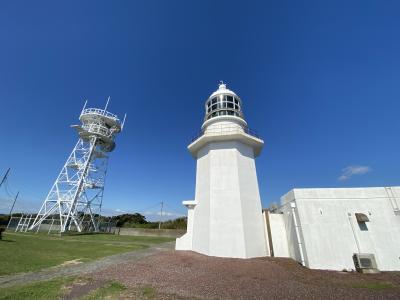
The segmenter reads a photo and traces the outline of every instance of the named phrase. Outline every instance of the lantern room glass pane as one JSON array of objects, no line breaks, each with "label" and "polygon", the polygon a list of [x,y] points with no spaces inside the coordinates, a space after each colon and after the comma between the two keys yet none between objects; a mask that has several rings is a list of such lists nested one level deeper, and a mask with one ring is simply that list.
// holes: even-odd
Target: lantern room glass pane
[{"label": "lantern room glass pane", "polygon": [[224,115],[243,117],[241,112],[240,101],[239,99],[232,95],[226,94],[215,95],[211,100],[210,98],[206,104],[205,108],[206,114],[206,118],[207,120],[217,116],[226,116]]}]

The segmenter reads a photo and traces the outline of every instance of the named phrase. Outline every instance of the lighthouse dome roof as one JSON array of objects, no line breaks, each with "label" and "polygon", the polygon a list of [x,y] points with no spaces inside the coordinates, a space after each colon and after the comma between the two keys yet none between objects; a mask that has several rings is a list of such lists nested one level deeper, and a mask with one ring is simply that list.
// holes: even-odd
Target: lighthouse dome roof
[{"label": "lighthouse dome roof", "polygon": [[218,95],[223,94],[227,94],[238,97],[239,98],[236,94],[236,93],[227,88],[226,84],[221,81],[218,86],[218,89],[211,94],[209,98],[211,98]]}]

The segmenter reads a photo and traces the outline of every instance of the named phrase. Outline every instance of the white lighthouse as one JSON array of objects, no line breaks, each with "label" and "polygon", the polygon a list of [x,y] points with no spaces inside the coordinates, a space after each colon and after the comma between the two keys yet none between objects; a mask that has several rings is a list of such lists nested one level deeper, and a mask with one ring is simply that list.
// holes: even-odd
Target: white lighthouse
[{"label": "white lighthouse", "polygon": [[251,133],[243,116],[241,99],[232,91],[226,88],[225,84],[221,83],[217,91],[211,94],[205,104],[205,117],[200,136],[187,147],[197,162],[195,201],[184,201],[183,203],[188,209],[188,218],[187,233],[176,241],[176,250],[190,250],[211,256],[243,258],[267,256],[265,232],[255,164],[255,159],[260,153],[263,146],[263,140]]}]

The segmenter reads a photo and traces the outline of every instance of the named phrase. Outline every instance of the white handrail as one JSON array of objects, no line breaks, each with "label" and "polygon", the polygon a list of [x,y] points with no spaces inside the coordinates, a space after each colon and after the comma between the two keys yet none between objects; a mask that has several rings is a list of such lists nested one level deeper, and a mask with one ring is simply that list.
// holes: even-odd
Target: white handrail
[{"label": "white handrail", "polygon": [[81,116],[84,115],[91,114],[95,114],[103,116],[114,119],[116,121],[120,122],[120,121],[117,115],[111,113],[105,110],[96,108],[88,108],[83,110],[82,111]]},{"label": "white handrail", "polygon": [[115,132],[115,130],[109,129],[106,127],[100,125],[91,123],[92,124],[86,124],[82,125],[82,129],[84,129],[84,130],[92,133],[96,133],[101,135],[112,139]]}]

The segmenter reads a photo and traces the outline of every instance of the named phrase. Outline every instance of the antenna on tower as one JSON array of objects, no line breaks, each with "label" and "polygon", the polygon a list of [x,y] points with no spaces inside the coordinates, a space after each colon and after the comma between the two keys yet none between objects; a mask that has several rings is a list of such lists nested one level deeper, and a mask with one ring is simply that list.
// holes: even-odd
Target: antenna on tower
[{"label": "antenna on tower", "polygon": [[88,100],[87,101],[86,99],[83,107],[81,111],[81,113],[82,115],[84,110],[85,110]]},{"label": "antenna on tower", "polygon": [[124,127],[124,126],[127,114],[125,113],[123,121],[121,127],[121,131]]},{"label": "antenna on tower", "polygon": [[108,105],[110,100],[110,96],[109,96],[106,103],[104,110],[105,111],[107,111]]}]

